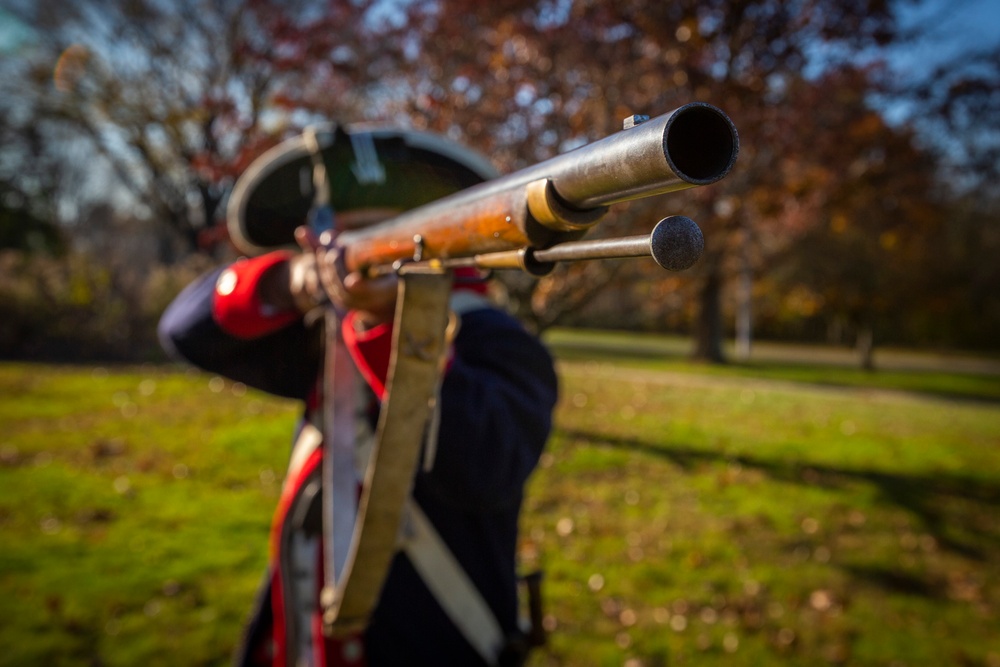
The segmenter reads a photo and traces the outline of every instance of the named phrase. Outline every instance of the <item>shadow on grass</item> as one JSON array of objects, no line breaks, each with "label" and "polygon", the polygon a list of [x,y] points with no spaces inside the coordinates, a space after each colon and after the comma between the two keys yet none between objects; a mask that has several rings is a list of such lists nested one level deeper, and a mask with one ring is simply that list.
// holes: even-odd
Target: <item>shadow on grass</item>
[{"label": "shadow on grass", "polygon": [[[987,562],[999,555],[995,552],[1000,549],[1000,525],[994,519],[1000,506],[1000,482],[966,475],[942,473],[932,475],[892,473],[844,468],[826,465],[803,465],[793,461],[778,461],[697,449],[687,446],[656,444],[639,440],[563,429],[557,431],[561,437],[595,446],[640,452],[662,458],[688,471],[702,465],[719,463],[738,464],[746,469],[757,470],[775,480],[790,483],[836,489],[859,483],[871,485],[877,488],[884,502],[911,513],[921,521],[925,530],[935,539],[940,547],[972,560]],[[892,577],[888,572],[857,571],[858,577],[879,580],[886,586],[929,593],[937,586]]]},{"label": "shadow on grass", "polygon": [[942,600],[948,597],[947,584],[937,579],[929,580],[893,568],[872,566],[852,565],[840,566],[855,579],[863,583],[883,589],[894,594],[910,595]]}]

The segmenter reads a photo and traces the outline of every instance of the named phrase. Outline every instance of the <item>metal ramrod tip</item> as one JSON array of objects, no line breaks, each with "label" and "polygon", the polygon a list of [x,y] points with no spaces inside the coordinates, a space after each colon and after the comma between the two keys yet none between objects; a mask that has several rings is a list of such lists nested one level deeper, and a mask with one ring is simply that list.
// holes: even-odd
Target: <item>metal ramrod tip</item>
[{"label": "metal ramrod tip", "polygon": [[699,259],[704,249],[704,237],[698,225],[692,220],[684,216],[677,215],[667,217],[657,223],[650,235],[650,246],[651,254],[657,263],[664,268],[673,271],[679,271],[690,267]]}]

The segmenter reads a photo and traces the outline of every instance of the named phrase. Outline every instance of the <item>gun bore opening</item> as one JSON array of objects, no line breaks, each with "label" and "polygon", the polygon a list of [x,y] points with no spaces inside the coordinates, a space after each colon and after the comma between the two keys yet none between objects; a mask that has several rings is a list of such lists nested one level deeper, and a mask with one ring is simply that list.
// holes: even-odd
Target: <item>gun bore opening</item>
[{"label": "gun bore opening", "polygon": [[729,172],[737,157],[739,144],[735,127],[728,117],[717,108],[704,104],[692,104],[677,111],[668,124],[664,144],[667,160],[678,176],[691,183],[701,185],[712,183],[722,178]]}]

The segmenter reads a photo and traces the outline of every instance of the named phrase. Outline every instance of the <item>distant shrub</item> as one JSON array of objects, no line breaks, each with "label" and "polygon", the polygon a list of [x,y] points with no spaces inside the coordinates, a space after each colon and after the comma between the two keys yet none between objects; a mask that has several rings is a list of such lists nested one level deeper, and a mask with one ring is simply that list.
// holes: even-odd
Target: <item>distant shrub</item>
[{"label": "distant shrub", "polygon": [[87,360],[132,361],[163,359],[156,337],[156,324],[164,308],[181,289],[208,266],[209,259],[195,256],[176,266],[134,267],[111,263],[88,253],[72,252],[60,257],[11,250],[0,253],[0,355],[7,358],[55,361],[83,361]]}]

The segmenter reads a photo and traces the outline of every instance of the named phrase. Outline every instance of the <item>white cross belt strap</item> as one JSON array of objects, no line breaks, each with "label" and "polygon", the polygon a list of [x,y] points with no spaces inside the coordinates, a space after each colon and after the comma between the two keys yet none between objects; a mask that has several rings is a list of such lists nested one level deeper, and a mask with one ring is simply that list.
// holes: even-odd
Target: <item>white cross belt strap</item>
[{"label": "white cross belt strap", "polygon": [[408,506],[407,519],[403,524],[402,537],[402,548],[429,589],[451,620],[488,664],[494,664],[505,641],[503,632],[491,610],[472,582],[415,501],[411,501]]}]

